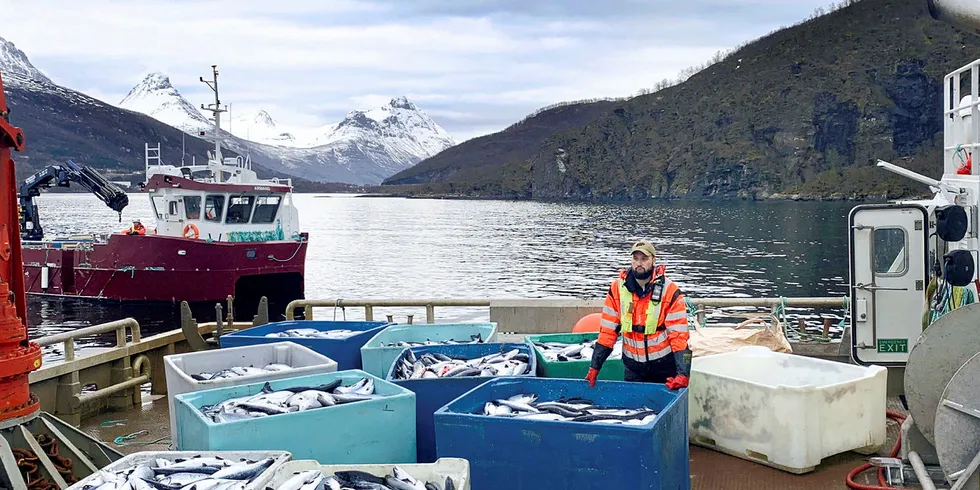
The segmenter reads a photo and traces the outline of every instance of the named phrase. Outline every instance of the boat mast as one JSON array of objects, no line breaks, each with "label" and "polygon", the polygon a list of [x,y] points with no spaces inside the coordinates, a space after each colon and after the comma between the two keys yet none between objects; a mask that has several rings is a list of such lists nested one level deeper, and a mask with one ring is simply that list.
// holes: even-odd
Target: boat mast
[{"label": "boat mast", "polygon": [[[213,82],[200,77],[200,81],[208,85],[213,90],[215,97],[215,103],[207,106],[201,105],[202,109],[214,113],[214,125],[215,161],[220,165],[223,161],[220,146],[220,113],[227,111],[221,109],[217,83],[218,72],[215,64],[211,65],[213,73]],[[218,182],[221,182],[221,173],[219,169],[216,173],[215,177]]]}]

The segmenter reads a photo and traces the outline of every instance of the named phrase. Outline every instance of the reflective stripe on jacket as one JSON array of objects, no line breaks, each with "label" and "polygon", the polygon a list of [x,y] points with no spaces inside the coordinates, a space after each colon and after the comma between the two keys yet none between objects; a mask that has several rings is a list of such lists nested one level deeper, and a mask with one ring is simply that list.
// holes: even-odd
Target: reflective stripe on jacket
[{"label": "reflective stripe on jacket", "polygon": [[[656,270],[642,298],[626,288],[627,271],[621,271],[620,276],[612,283],[603,308],[598,343],[607,347],[612,348],[621,333],[623,336],[623,356],[637,362],[644,362],[657,360],[674,352],[688,349],[689,335],[686,304],[679,288],[674,282],[664,276],[664,267],[660,266]],[[658,296],[649,291],[656,282],[662,284],[662,293]]]}]

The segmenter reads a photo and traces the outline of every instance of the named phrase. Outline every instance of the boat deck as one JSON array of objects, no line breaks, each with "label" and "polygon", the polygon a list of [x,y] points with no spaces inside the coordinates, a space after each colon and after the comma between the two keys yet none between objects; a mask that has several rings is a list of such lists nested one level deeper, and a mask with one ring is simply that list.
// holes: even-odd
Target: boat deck
[{"label": "boat deck", "polygon": [[[690,445],[691,484],[693,490],[718,490],[722,489],[741,490],[774,490],[847,489],[845,482],[846,476],[852,469],[867,462],[867,456],[849,452],[826,458],[814,471],[803,475],[796,475],[697,446]],[[122,453],[126,454],[142,451],[170,451],[169,416],[168,404],[165,396],[145,396],[143,406],[127,411],[107,412],[83,422],[81,429]],[[888,429],[888,441],[879,454],[885,456],[891,449],[898,435],[898,425],[889,420]],[[858,483],[876,484],[874,472],[869,470],[859,476]],[[889,409],[902,411],[897,398],[888,400]],[[136,433],[137,437],[115,444],[114,439]]]}]

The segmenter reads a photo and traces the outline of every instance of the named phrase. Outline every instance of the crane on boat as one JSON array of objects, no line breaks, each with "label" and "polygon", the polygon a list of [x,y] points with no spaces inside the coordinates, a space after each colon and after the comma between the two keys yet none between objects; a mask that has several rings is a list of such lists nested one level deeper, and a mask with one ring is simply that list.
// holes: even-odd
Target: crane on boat
[{"label": "crane on boat", "polygon": [[20,225],[22,240],[41,240],[44,236],[35,199],[40,193],[40,188],[61,187],[70,187],[73,182],[84,187],[101,199],[107,206],[119,213],[120,219],[122,211],[129,203],[128,197],[124,190],[111,182],[95,170],[87,166],[81,166],[69,159],[65,164],[48,166],[29,177],[19,188]]}]

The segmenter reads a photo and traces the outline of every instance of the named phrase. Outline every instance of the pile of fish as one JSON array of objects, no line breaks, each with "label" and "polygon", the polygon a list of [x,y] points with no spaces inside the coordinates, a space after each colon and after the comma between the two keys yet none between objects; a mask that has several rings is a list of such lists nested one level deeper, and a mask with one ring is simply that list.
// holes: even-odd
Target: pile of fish
[{"label": "pile of fish", "polygon": [[537,394],[519,394],[508,398],[485,402],[482,415],[525,419],[633,425],[644,425],[652,422],[659,412],[646,407],[636,408],[628,408],[597,406],[589,399],[562,397],[554,401],[537,401]]},{"label": "pile of fish", "polygon": [[289,329],[282,332],[277,332],[266,334],[265,337],[270,338],[312,338],[335,339],[345,339],[364,332],[345,329],[341,329],[326,331],[322,331],[311,328],[299,328],[295,329]]},{"label": "pile of fish", "polygon": [[[588,340],[577,344],[573,344],[554,342],[533,342],[541,351],[542,356],[549,361],[558,361],[560,362],[582,360],[591,360],[597,340]],[[617,359],[622,357],[622,339],[614,344],[612,353],[610,354],[609,359]]]},{"label": "pile of fish", "polygon": [[267,381],[258,394],[226,400],[217,404],[200,407],[202,413],[216,423],[229,422],[320,408],[378,398],[383,396],[374,393],[374,381],[369,378],[363,378],[353,385],[341,386],[342,380],[336,380],[322,385],[310,387],[293,387],[275,391]]},{"label": "pile of fish", "polygon": [[390,343],[383,344],[383,347],[415,347],[431,345],[446,345],[465,344],[484,343],[482,333],[478,333],[471,336],[469,341],[451,339],[439,341],[426,340],[425,342],[407,341],[390,342]]},{"label": "pile of fish", "polygon": [[[447,476],[443,487],[435,483],[416,479],[403,469],[395,466],[389,474],[383,477],[379,477],[369,473],[357,470],[339,471],[330,476],[325,476],[318,470],[311,470],[298,472],[273,490],[420,490],[456,490],[456,486],[452,479]],[[271,487],[265,490],[272,490]]]},{"label": "pile of fish", "polygon": [[242,490],[275,462],[274,458],[267,458],[256,461],[243,460],[238,462],[219,457],[209,456],[197,456],[189,459],[179,459],[172,461],[162,458],[158,458],[127,468],[113,471],[101,470],[97,472],[95,478],[85,483],[80,489],[88,490]]},{"label": "pile of fish", "polygon": [[405,355],[398,362],[395,379],[421,379],[478,376],[517,376],[529,373],[528,355],[520,352],[517,348],[504,353],[497,353],[473,359],[455,358],[439,353],[425,353],[418,359],[412,350],[408,350]]},{"label": "pile of fish", "polygon": [[199,381],[204,381],[225,379],[234,378],[242,376],[248,376],[288,370],[293,369],[290,365],[274,363],[261,368],[251,367],[253,366],[243,367],[237,366],[229,368],[213,373],[203,372],[195,374],[191,374],[192,378]]}]

